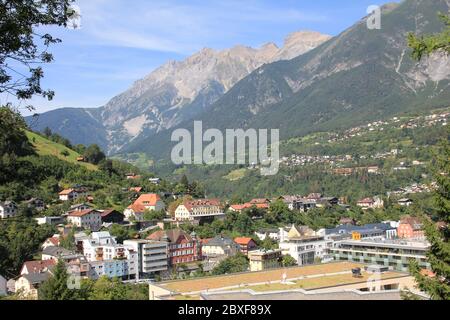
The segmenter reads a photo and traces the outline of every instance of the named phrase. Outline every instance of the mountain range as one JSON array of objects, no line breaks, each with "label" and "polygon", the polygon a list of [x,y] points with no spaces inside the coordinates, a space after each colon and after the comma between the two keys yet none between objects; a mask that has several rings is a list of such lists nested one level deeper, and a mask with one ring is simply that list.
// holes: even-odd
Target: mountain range
[{"label": "mountain range", "polygon": [[[223,130],[229,128],[279,128],[282,139],[304,135],[314,132],[344,129],[376,120],[418,111],[425,111],[450,105],[450,58],[444,54],[435,54],[419,63],[413,60],[407,44],[407,36],[410,32],[417,34],[430,34],[441,31],[444,25],[438,16],[438,12],[449,12],[450,0],[406,0],[400,3],[389,4],[382,7],[381,29],[369,30],[366,16],[348,29],[307,53],[287,61],[280,61],[262,66],[240,81],[205,112],[194,118],[203,122],[203,128],[217,128]],[[146,140],[136,140],[121,151],[125,153],[146,153],[157,159],[167,158],[174,143],[170,143],[171,129]],[[192,119],[177,126],[192,130],[193,124]]]},{"label": "mountain range", "polygon": [[273,43],[268,43],[257,49],[240,45],[222,51],[206,48],[182,61],[170,61],[154,71],[145,78],[135,82],[131,88],[110,100],[105,106],[95,109],[59,109],[42,114],[36,119],[27,118],[35,130],[42,130],[47,127],[77,143],[87,144],[96,143],[110,153],[115,153],[134,140],[148,138],[159,132],[170,128],[201,113],[207,112],[209,107],[217,101],[239,81],[262,65],[282,60],[291,59],[307,52],[331,38],[330,36],[310,31],[301,31],[290,34],[286,39],[283,47],[279,48]]},{"label": "mountain range", "polygon": [[113,99],[104,107],[97,109],[61,109],[42,114],[37,121],[38,129],[49,127],[77,143],[98,143],[110,153],[145,153],[156,159],[167,158],[171,148],[170,135],[174,128],[192,129],[194,120],[202,120],[204,128],[279,128],[282,138],[301,136],[313,132],[348,128],[363,123],[412,112],[429,110],[450,105],[450,58],[444,54],[436,54],[418,63],[411,59],[407,39],[408,33],[427,34],[441,31],[443,27],[437,12],[449,12],[450,0],[405,0],[400,3],[389,4],[382,7],[381,29],[369,30],[365,17],[335,37],[309,32],[292,34],[281,49],[270,43],[258,49],[239,46],[223,51],[205,49],[182,62],[170,62],[134,84],[131,89]]}]

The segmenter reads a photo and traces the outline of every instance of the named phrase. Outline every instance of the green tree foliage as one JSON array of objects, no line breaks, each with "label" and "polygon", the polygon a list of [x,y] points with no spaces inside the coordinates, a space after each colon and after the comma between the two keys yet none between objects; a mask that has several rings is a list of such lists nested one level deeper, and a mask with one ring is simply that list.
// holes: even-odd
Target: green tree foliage
[{"label": "green tree foliage", "polygon": [[450,300],[450,246],[449,239],[450,233],[448,227],[450,221],[450,144],[448,139],[442,142],[442,146],[439,152],[436,156],[435,167],[435,177],[438,184],[438,188],[435,201],[437,210],[436,219],[444,223],[446,227],[440,228],[437,227],[436,223],[423,213],[422,219],[426,236],[431,245],[427,255],[428,261],[431,265],[431,268],[435,274],[435,277],[431,277],[421,274],[417,261],[412,261],[411,266],[411,272],[415,275],[419,288],[429,294],[433,299],[440,300]]},{"label": "green tree foliage", "polygon": [[85,150],[84,155],[85,158],[88,162],[96,165],[106,158],[104,153],[102,151],[98,145],[94,144],[92,145],[91,145]]},{"label": "green tree foliage", "polygon": [[109,230],[110,234],[115,237],[118,243],[123,243],[123,241],[128,239],[130,238],[130,234],[129,230],[125,227],[121,225],[117,224],[113,224]]},{"label": "green tree foliage", "polygon": [[229,274],[243,272],[247,271],[249,267],[249,262],[247,258],[247,257],[240,253],[239,253],[234,256],[228,258],[220,262],[219,265],[214,268],[212,272],[214,276],[215,275]]},{"label": "green tree foliage", "polygon": [[446,26],[445,30],[440,33],[434,35],[424,36],[418,36],[413,34],[409,34],[408,38],[408,42],[409,46],[413,49],[412,55],[414,59],[419,60],[437,51],[442,51],[448,54],[450,53],[450,16],[442,14],[439,16]]},{"label": "green tree foliage", "polygon": [[120,280],[116,278],[112,279],[112,280],[105,276],[104,276],[95,282],[92,291],[89,297],[90,300],[125,300],[126,296],[126,288],[124,284],[122,284]]},{"label": "green tree foliage", "polygon": [[25,261],[32,260],[34,254],[38,252],[43,241],[52,235],[54,232],[53,228],[47,225],[40,226],[32,219],[17,218],[16,220],[5,221],[0,221],[0,274],[10,277],[18,275],[20,269]]},{"label": "green tree foliage", "polygon": [[269,250],[277,249],[278,247],[278,243],[274,240],[268,237],[266,237],[262,242],[261,240],[260,246],[262,249]]},{"label": "green tree foliage", "polygon": [[[71,0],[14,1],[0,0],[0,93],[8,93],[20,99],[29,99],[34,95],[40,95],[51,100],[54,94],[51,90],[42,90],[40,81],[43,76],[43,70],[39,65],[43,63],[50,63],[54,58],[48,51],[48,46],[61,41],[48,34],[39,34],[39,28],[43,26],[66,26],[71,14],[68,10]],[[24,76],[22,69],[26,69],[29,74]]]},{"label": "green tree foliage", "polygon": [[53,270],[52,270],[50,278],[40,285],[38,292],[38,296],[40,300],[74,300],[78,299],[77,289],[69,289],[69,276],[65,264],[63,260],[59,260],[57,264]]},{"label": "green tree foliage", "polygon": [[291,256],[289,255],[284,255],[282,259],[282,263],[283,267],[289,267],[296,266],[297,264],[296,260]]},{"label": "green tree foliage", "polygon": [[0,108],[0,155],[9,155],[22,156],[32,154],[33,152],[31,145],[28,141],[24,131],[26,127],[26,123],[18,112],[13,111],[10,107],[6,106]]},{"label": "green tree foliage", "polygon": [[73,228],[65,237],[61,237],[60,242],[60,246],[68,250],[74,250],[76,249],[75,242],[75,232]]},{"label": "green tree foliage", "polygon": [[291,217],[291,212],[285,203],[280,200],[277,201],[271,204],[269,209],[264,216],[265,221],[270,224],[275,224],[281,221],[288,221],[292,220]]},{"label": "green tree foliage", "polygon": [[[443,141],[435,158],[434,168],[434,175],[438,185],[438,189],[436,195],[437,219],[445,223],[445,228],[438,228],[434,222],[426,216],[422,215],[426,235],[431,245],[427,256],[435,277],[431,277],[421,274],[417,261],[412,261],[411,266],[411,271],[415,275],[419,288],[429,294],[433,299],[440,300],[450,300],[450,249],[449,238],[450,232],[448,228],[450,221],[450,147],[449,139],[450,135],[450,129]],[[409,35],[409,44],[413,49],[413,57],[419,59],[434,52],[443,50],[448,53],[450,52],[450,17],[442,15],[441,16],[447,28],[442,33],[430,36],[425,36],[417,37],[413,35]]]},{"label": "green tree foliage", "polygon": [[150,210],[146,210],[144,214],[144,220],[149,221],[162,221],[165,217],[166,219],[166,214],[164,210],[158,211]]}]

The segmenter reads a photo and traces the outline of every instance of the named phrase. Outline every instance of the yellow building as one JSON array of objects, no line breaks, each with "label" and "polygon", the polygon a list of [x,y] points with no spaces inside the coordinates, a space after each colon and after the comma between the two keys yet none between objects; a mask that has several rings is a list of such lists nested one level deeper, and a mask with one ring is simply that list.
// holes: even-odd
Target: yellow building
[{"label": "yellow building", "polygon": [[360,241],[362,237],[361,234],[361,233],[354,231],[356,232],[352,232],[352,240]]},{"label": "yellow building", "polygon": [[254,272],[263,271],[268,269],[272,269],[281,267],[282,254],[282,250],[263,251],[257,250],[259,251],[252,251],[248,253],[250,267],[250,271]]}]

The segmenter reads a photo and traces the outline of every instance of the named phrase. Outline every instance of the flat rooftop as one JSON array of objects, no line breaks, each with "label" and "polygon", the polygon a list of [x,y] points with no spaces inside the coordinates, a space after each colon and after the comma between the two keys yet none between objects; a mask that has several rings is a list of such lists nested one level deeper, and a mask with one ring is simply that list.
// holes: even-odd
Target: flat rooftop
[{"label": "flat rooftop", "polygon": [[326,301],[335,300],[402,300],[401,296],[399,291],[390,291],[371,293],[362,293],[354,291],[338,291],[340,292],[320,293],[314,293],[312,294],[304,292],[288,292],[270,293],[256,294],[249,292],[235,292],[237,293],[230,292],[203,294],[200,297],[205,300],[316,300],[328,300]]},{"label": "flat rooftop", "polygon": [[429,243],[425,241],[398,240],[374,239],[370,239],[356,240],[343,240],[338,243],[346,245],[365,246],[388,248],[402,249],[421,250],[426,251],[429,247]]},{"label": "flat rooftop", "polygon": [[[189,293],[240,286],[253,286],[264,283],[275,282],[281,282],[285,273],[287,279],[296,279],[304,277],[311,277],[330,274],[330,278],[333,274],[346,273],[351,273],[351,270],[358,267],[363,268],[363,264],[348,262],[335,262],[327,264],[311,265],[299,267],[275,269],[259,272],[251,272],[236,274],[201,278],[197,279],[165,282],[154,284],[160,287],[171,291],[174,293]],[[395,273],[397,277],[400,273]]]},{"label": "flat rooftop", "polygon": [[[366,283],[370,280],[373,275],[374,274],[362,271],[362,277],[354,277],[352,273],[324,275],[319,277],[314,277],[306,278],[294,281],[290,281],[287,284],[278,282],[279,283],[263,284],[252,286],[248,286],[244,288],[257,292],[264,292],[279,291],[303,289],[306,290],[314,290],[333,287],[337,287],[347,285]],[[380,280],[396,279],[397,278],[410,276],[403,273],[389,271],[384,273],[380,274]]]}]

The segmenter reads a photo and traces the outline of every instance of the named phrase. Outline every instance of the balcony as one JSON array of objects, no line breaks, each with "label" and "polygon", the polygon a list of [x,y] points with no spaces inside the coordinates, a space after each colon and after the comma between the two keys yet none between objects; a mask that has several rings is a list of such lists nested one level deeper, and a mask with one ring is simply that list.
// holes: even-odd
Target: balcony
[{"label": "balcony", "polygon": [[147,264],[156,263],[167,263],[167,259],[165,256],[164,258],[154,259],[146,259],[143,261],[145,264],[149,263]]},{"label": "balcony", "polygon": [[147,249],[143,251],[144,256],[146,254],[165,253],[167,252],[167,248],[159,248],[157,249]]},{"label": "balcony", "polygon": [[145,272],[148,272],[149,270],[153,270],[157,269],[162,270],[166,270],[168,266],[166,265],[168,264],[154,263],[152,264],[145,264],[143,268]]}]

